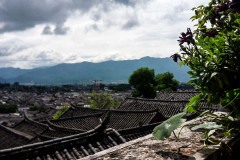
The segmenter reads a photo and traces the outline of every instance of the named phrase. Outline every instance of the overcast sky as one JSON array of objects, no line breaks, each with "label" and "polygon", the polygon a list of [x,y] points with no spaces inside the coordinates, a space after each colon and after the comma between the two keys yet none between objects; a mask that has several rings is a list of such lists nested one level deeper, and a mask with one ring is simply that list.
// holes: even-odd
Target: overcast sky
[{"label": "overcast sky", "polygon": [[55,65],[61,63],[73,63],[85,61],[99,62],[109,60],[115,60],[136,59],[144,56],[161,57],[168,57],[179,50],[178,44],[177,40],[181,32],[186,31],[186,27],[192,27],[193,23],[189,19],[193,14],[190,8],[209,2],[205,0],[110,0],[0,0],[0,67],[10,67],[31,68]]}]

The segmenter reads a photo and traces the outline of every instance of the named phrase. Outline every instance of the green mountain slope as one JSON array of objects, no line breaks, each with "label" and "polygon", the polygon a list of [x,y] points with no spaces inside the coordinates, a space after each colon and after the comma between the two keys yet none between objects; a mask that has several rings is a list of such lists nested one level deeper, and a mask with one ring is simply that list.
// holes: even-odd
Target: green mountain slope
[{"label": "green mountain slope", "polygon": [[[182,82],[187,82],[189,79],[187,72],[189,68],[185,66],[184,67],[180,67],[174,62],[169,58],[159,58],[145,57],[138,60],[111,61],[109,61],[98,63],[85,62],[72,64],[61,64],[51,67],[34,69],[19,75],[14,78],[8,80],[12,82],[28,83],[47,84],[82,83],[91,83],[95,80],[101,80],[105,83],[114,83],[112,82],[121,83],[128,83],[128,78],[132,73],[135,70],[141,67],[147,67],[155,69],[155,74],[166,72],[168,71],[173,73],[176,79]],[[0,77],[2,77],[1,74],[0,72]]]}]

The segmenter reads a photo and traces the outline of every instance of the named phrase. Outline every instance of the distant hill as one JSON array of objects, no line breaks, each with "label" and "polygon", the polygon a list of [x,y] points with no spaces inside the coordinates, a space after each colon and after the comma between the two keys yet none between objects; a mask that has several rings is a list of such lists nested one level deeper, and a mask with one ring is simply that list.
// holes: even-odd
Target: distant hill
[{"label": "distant hill", "polygon": [[0,77],[0,83],[4,83],[6,80]]},{"label": "distant hill", "polygon": [[3,75],[0,69],[0,77],[2,77],[10,82],[30,83],[45,84],[49,84],[84,83],[91,83],[95,80],[102,80],[103,83],[127,83],[129,77],[133,71],[141,67],[147,67],[151,68],[155,70],[155,74],[167,72],[168,71],[173,73],[176,79],[182,82],[186,82],[189,80],[189,76],[186,72],[190,69],[187,66],[179,67],[177,63],[173,62],[173,60],[169,58],[160,58],[144,57],[137,60],[110,61],[98,63],[85,62],[72,64],[61,64],[54,66],[46,68],[38,68],[30,70],[25,70],[17,69],[16,75],[13,74],[9,75],[6,74],[6,67]]},{"label": "distant hill", "polygon": [[17,68],[7,67],[9,68],[0,68],[0,77],[6,79],[16,78],[16,77],[25,73],[29,71],[30,70]]}]

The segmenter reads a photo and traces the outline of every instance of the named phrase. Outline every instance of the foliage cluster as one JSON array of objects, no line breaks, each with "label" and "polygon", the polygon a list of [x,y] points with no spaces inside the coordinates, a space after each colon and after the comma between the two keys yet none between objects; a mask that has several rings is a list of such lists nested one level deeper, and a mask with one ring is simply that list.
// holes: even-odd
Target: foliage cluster
[{"label": "foliage cluster", "polygon": [[125,92],[131,90],[131,86],[128,84],[115,84],[111,85],[108,85],[108,87],[109,89],[114,91],[117,92]]},{"label": "foliage cluster", "polygon": [[158,74],[155,76],[155,84],[156,82],[155,90],[158,91],[163,91],[161,90],[170,91],[176,91],[179,84],[179,83],[175,78],[174,80],[174,76],[173,74],[169,72],[164,72],[166,73]]},{"label": "foliage cluster", "polygon": [[30,109],[28,110],[32,111],[45,112],[46,113],[47,112],[47,108],[42,106],[36,105],[34,105],[28,108]]},{"label": "foliage cluster", "polygon": [[240,14],[231,8],[232,4],[229,0],[211,0],[207,6],[202,5],[193,9],[196,15],[192,16],[192,20],[198,22],[195,26],[198,28],[192,33],[189,28],[186,33],[182,33],[179,41],[181,50],[180,57],[182,61],[180,65],[187,64],[192,69],[189,73],[193,79],[191,82],[201,91],[201,94],[197,100],[201,98],[207,99],[210,103],[220,103],[231,111],[234,117],[240,117],[240,107],[237,105],[240,101],[240,60]]},{"label": "foliage cluster", "polygon": [[67,105],[65,105],[53,115],[52,118],[55,120],[59,119],[70,107]]},{"label": "foliage cluster", "polygon": [[145,98],[154,98],[156,95],[156,91],[166,90],[170,91],[175,90],[177,90],[178,82],[177,80],[173,79],[174,77],[172,73],[168,72],[160,74],[158,74],[155,76],[154,70],[147,67],[143,67],[136,70],[130,75],[129,80],[129,84],[133,86],[135,89],[133,93],[133,96],[136,97],[142,96]]},{"label": "foliage cluster", "polygon": [[143,67],[136,70],[135,70],[129,78],[129,84],[133,86],[136,90],[133,92],[133,96],[138,97],[136,96],[141,96],[141,95],[146,98],[152,98],[156,96],[156,94],[154,90],[155,82],[154,80],[155,74],[153,69],[149,69],[148,67]]},{"label": "foliage cluster", "polygon": [[113,99],[112,95],[111,95],[107,93],[99,93],[93,92],[90,96],[90,98],[87,103],[90,105],[90,108],[97,109],[95,108],[100,109],[105,109],[116,108],[121,102],[118,100]]},{"label": "foliage cluster", "polygon": [[[184,114],[185,115],[189,112],[199,112],[198,105],[202,99],[208,100],[209,103],[221,104],[225,108],[229,110],[233,119],[228,117],[230,115],[223,116],[215,115],[208,112],[200,114],[210,116],[212,120],[204,123],[204,124],[191,128],[194,130],[202,128],[205,129],[205,141],[215,143],[209,139],[215,132],[216,130],[223,135],[222,138],[229,137],[233,130],[239,129],[235,122],[235,119],[240,119],[240,62],[240,14],[239,3],[234,3],[228,0],[211,0],[207,6],[202,5],[194,8],[195,14],[191,19],[197,21],[196,28],[193,32],[188,28],[186,33],[182,33],[179,40],[180,52],[171,56],[176,63],[180,59],[180,65],[188,65],[191,70],[189,73],[193,79],[189,82],[192,84],[200,91],[200,94],[190,99],[190,101],[186,107]],[[156,133],[161,129],[166,129],[166,125],[157,126],[154,133],[157,139],[161,139],[169,135],[160,136]],[[181,116],[169,118],[175,123],[182,121],[183,116]]]},{"label": "foliage cluster", "polygon": [[0,113],[15,113],[17,109],[17,105],[13,104],[1,104],[0,107]]}]

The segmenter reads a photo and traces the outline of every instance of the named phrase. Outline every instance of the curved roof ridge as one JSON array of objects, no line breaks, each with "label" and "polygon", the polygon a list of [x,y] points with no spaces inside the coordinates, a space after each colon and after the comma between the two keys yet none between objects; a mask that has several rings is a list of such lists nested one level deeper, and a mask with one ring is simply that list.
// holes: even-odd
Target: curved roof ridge
[{"label": "curved roof ridge", "polygon": [[73,133],[86,132],[86,130],[76,129],[77,128],[72,129],[74,128],[69,128],[61,126],[54,124],[50,121],[47,119],[47,122],[50,128],[51,128],[58,131],[58,130],[62,130]]},{"label": "curved roof ridge", "polygon": [[4,126],[1,124],[0,123],[0,128],[4,129],[4,130],[12,133],[25,139],[29,141],[30,140],[33,138],[34,138],[34,137],[26,133],[19,131],[15,129]]},{"label": "curved roof ridge", "polygon": [[88,110],[101,111],[108,111],[110,109],[103,109],[93,108],[89,108],[79,107],[79,108],[84,110]]},{"label": "curved roof ridge", "polygon": [[51,119],[50,121],[56,121],[56,122],[65,120],[69,120],[81,118],[91,117],[98,116],[102,116],[100,115],[104,114],[104,112],[102,113],[96,113],[85,115],[72,117],[60,118],[56,120]]},{"label": "curved roof ridge", "polygon": [[150,113],[159,112],[159,110],[157,107],[156,109],[148,110],[111,110],[110,113],[126,113],[124,112],[129,113]]},{"label": "curved roof ridge", "polygon": [[[70,107],[68,111],[76,109],[85,110],[99,111],[106,111],[109,109],[103,109],[93,108],[89,108],[85,107],[87,108],[83,107]],[[66,112],[65,111],[65,113],[66,113]]]},{"label": "curved roof ridge", "polygon": [[76,112],[80,111],[81,112],[89,112],[87,111],[92,112],[94,113],[87,113],[87,115],[95,114],[99,114],[107,111],[109,110],[101,109],[94,109],[90,108],[78,107],[70,107],[70,109],[69,109],[62,115],[61,116],[59,119],[65,119],[65,117],[68,118],[74,117],[74,113],[71,112],[77,111]]},{"label": "curved roof ridge", "polygon": [[136,97],[138,98],[134,97],[127,97],[124,102],[125,102],[129,99],[130,100],[142,101],[146,101],[161,102],[190,102],[187,100],[166,100],[152,99],[142,98]]},{"label": "curved roof ridge", "polygon": [[159,91],[159,93],[199,93],[201,92],[195,91]]},{"label": "curved roof ridge", "polygon": [[47,125],[33,120],[29,118],[25,112],[24,113],[24,120],[25,120],[31,124],[32,124],[38,127],[43,128],[47,128],[48,126]]},{"label": "curved roof ridge", "polygon": [[57,145],[58,143],[65,142],[72,140],[77,140],[75,139],[83,138],[87,136],[92,134],[96,134],[97,132],[102,131],[106,129],[106,124],[108,120],[107,115],[103,120],[98,126],[91,130],[81,133],[72,135],[59,138],[53,139],[54,140],[49,140],[42,142],[35,143],[21,146],[19,147],[15,147],[13,148],[0,150],[0,154],[11,152],[15,152],[20,151],[24,149],[28,149],[33,150],[35,146],[36,147],[47,145]]},{"label": "curved roof ridge", "polygon": [[[43,135],[44,132],[40,134],[37,133],[37,135],[36,133],[37,137],[44,138],[48,140],[55,139],[59,137],[53,137],[45,135]],[[58,132],[50,128],[49,128],[46,130],[44,131],[50,131],[57,132],[58,134]],[[68,133],[69,133],[69,132],[68,131]]]},{"label": "curved roof ridge", "polygon": [[44,135],[38,134],[37,134],[38,137],[43,138],[48,140],[52,140],[56,138]]}]

